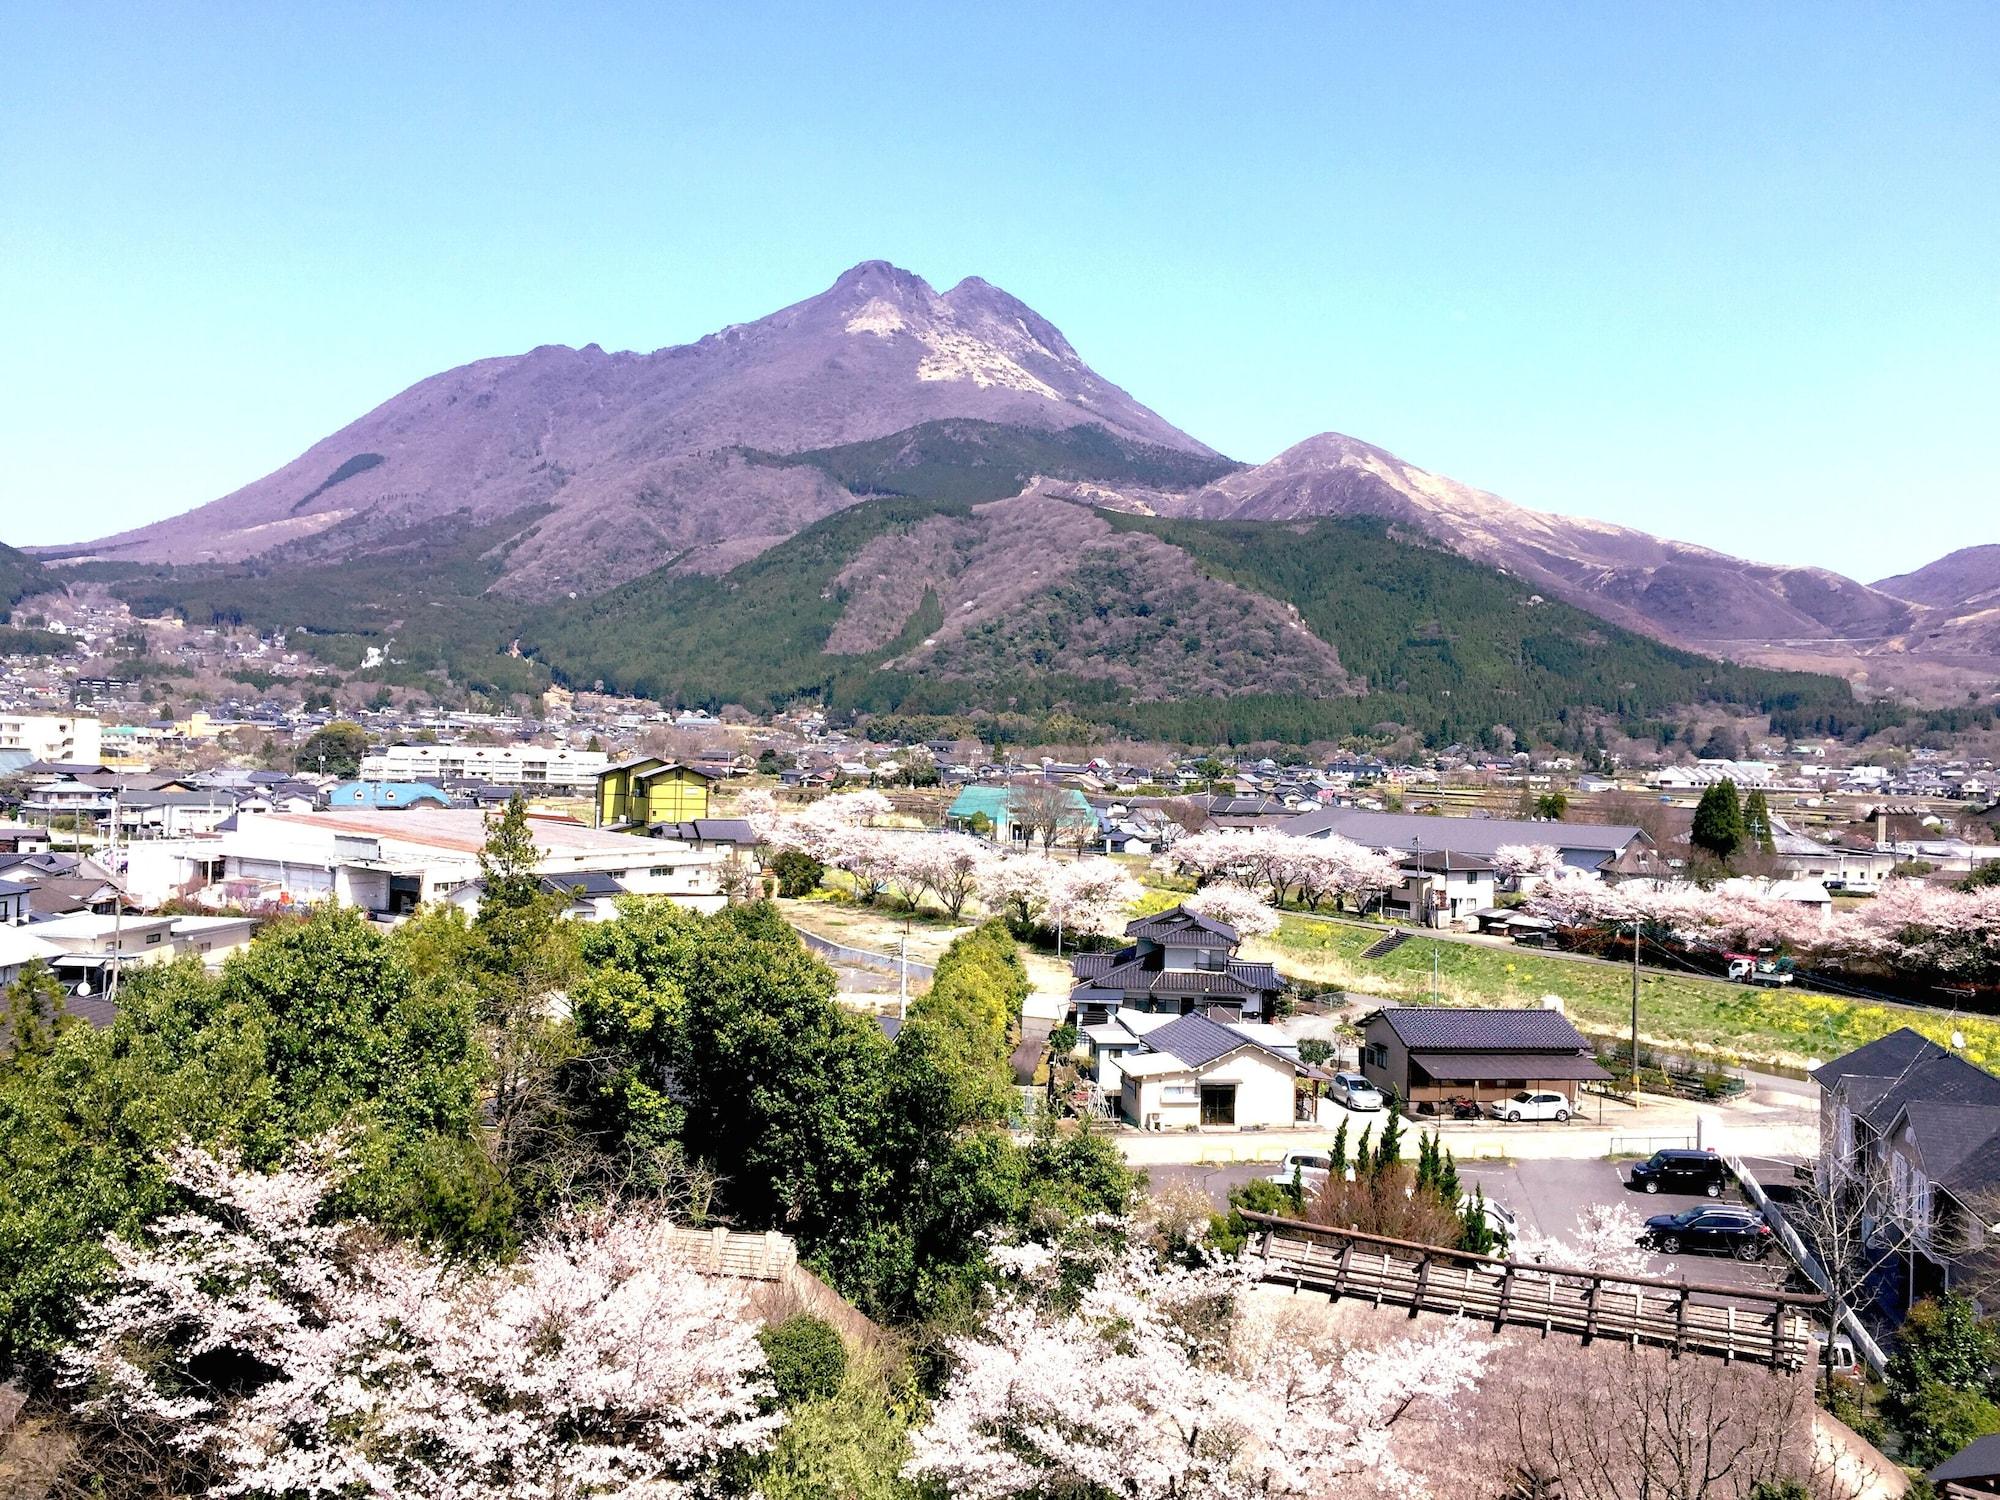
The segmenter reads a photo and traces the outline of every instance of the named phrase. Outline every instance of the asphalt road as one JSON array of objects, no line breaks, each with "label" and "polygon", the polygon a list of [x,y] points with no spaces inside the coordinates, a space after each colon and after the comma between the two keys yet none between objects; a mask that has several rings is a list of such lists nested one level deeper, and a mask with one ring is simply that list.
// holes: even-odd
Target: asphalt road
[{"label": "asphalt road", "polygon": [[[1524,1230],[1568,1238],[1583,1210],[1598,1202],[1628,1205],[1641,1219],[1711,1202],[1700,1195],[1644,1195],[1625,1186],[1629,1163],[1599,1160],[1524,1159],[1508,1163],[1460,1162],[1459,1174],[1468,1191],[1475,1185],[1516,1214]],[[1786,1281],[1790,1266],[1782,1251],[1775,1247],[1770,1257],[1762,1263],[1742,1263],[1724,1255],[1685,1253],[1673,1259],[1649,1253],[1644,1274],[1725,1285],[1774,1288]],[[1226,1207],[1229,1190],[1238,1184],[1276,1172],[1275,1162],[1232,1165],[1163,1164],[1147,1167],[1148,1178],[1157,1186],[1176,1181],[1192,1181],[1203,1188],[1218,1208]],[[1789,1181],[1790,1163],[1753,1161],[1747,1164],[1769,1185]],[[1743,1204],[1742,1196],[1732,1185],[1719,1202]]]}]

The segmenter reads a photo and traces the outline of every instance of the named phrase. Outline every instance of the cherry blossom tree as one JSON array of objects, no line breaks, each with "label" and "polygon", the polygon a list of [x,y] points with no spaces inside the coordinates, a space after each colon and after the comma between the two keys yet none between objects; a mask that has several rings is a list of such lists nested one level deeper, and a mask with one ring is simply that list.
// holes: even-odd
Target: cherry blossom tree
[{"label": "cherry blossom tree", "polygon": [[[1163,1268],[1144,1248],[1133,1248],[1103,1270],[1073,1308],[1052,1307],[1018,1290],[995,1303],[978,1335],[952,1341],[956,1371],[926,1425],[914,1433],[907,1476],[937,1483],[957,1500],[1009,1500],[1020,1496],[1094,1493],[1134,1500],[1247,1500],[1268,1495],[1424,1495],[1424,1488],[1398,1455],[1399,1428],[1416,1412],[1445,1418],[1482,1373],[1488,1349],[1458,1323],[1374,1349],[1339,1349],[1303,1334],[1295,1325],[1250,1327],[1237,1310],[1249,1266],[1241,1261]],[[1053,1258],[1044,1252],[1021,1268],[1001,1255],[1000,1263],[1046,1276]]]},{"label": "cherry blossom tree", "polygon": [[1645,1274],[1649,1254],[1639,1242],[1645,1226],[1638,1214],[1624,1204],[1597,1203],[1587,1206],[1578,1216],[1573,1232],[1565,1238],[1530,1232],[1511,1245],[1508,1256],[1516,1261],[1584,1272],[1632,1276]]},{"label": "cherry blossom tree", "polygon": [[187,1205],[149,1224],[144,1245],[111,1238],[112,1286],[90,1309],[60,1374],[82,1420],[118,1436],[128,1449],[176,1458],[220,1495],[391,1495],[422,1500],[500,1500],[525,1494],[699,1496],[736,1456],[764,1450],[782,1420],[766,1413],[764,1359],[737,1292],[690,1269],[675,1251],[665,1218],[647,1208],[572,1215],[505,1267],[455,1268],[323,1217],[338,1174],[324,1142],[281,1172],[248,1173],[234,1159],[184,1147],[171,1158],[168,1175]]},{"label": "cherry blossom tree", "polygon": [[1226,923],[1235,929],[1240,937],[1258,937],[1271,935],[1279,929],[1279,913],[1248,891],[1232,885],[1210,885],[1186,898],[1180,903],[1183,909],[1198,916]]},{"label": "cherry blossom tree", "polygon": [[1502,878],[1520,889],[1524,882],[1532,883],[1553,876],[1562,865],[1560,851],[1557,846],[1537,843],[1501,845],[1494,851],[1494,864]]},{"label": "cherry blossom tree", "polygon": [[1043,924],[1057,929],[1059,954],[1062,936],[1104,936],[1121,929],[1142,889],[1114,860],[1100,858],[1080,860],[1060,865],[1049,891]]}]

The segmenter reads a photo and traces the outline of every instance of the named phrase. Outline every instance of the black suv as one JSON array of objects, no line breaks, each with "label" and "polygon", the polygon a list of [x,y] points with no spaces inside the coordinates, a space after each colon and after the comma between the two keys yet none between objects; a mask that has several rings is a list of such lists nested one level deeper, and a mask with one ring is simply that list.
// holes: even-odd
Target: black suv
[{"label": "black suv", "polygon": [[1696,1207],[1669,1215],[1657,1215],[1647,1220],[1643,1240],[1659,1253],[1671,1255],[1687,1250],[1730,1254],[1742,1261],[1760,1261],[1770,1252],[1773,1232],[1755,1210],[1724,1207]]},{"label": "black suv", "polygon": [[1649,1159],[1635,1164],[1630,1171],[1630,1186],[1649,1194],[1664,1192],[1700,1194],[1713,1198],[1721,1196],[1726,1180],[1726,1168],[1718,1155],[1706,1150],[1670,1149],[1655,1152]]}]

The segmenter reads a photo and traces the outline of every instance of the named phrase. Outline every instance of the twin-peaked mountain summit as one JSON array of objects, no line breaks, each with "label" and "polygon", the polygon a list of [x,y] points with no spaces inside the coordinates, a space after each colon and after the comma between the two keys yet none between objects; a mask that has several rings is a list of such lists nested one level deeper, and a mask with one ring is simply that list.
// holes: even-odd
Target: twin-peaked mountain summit
[{"label": "twin-peaked mountain summit", "polygon": [[[186,514],[48,555],[273,576],[407,554],[417,533],[477,537],[481,592],[525,604],[594,598],[655,573],[723,577],[837,513],[892,497],[984,506],[1025,496],[1023,503],[956,519],[953,546],[914,550],[901,564],[900,594],[931,595],[992,626],[995,650],[1031,649],[1005,615],[1055,575],[1075,581],[1075,566],[1007,533],[1018,524],[1045,535],[1089,532],[1101,550],[1115,515],[1291,525],[1332,517],[1370,517],[1402,541],[1443,548],[1619,626],[1719,656],[1799,665],[1802,652],[1836,667],[1863,653],[1979,658],[2000,653],[1981,595],[2000,588],[2000,556],[1967,557],[1946,586],[1924,587],[1921,574],[1871,587],[1822,569],[1759,564],[1623,527],[1525,509],[1334,432],[1308,438],[1261,466],[1235,464],[1095,372],[1054,325],[1005,291],[972,277],[941,293],[913,273],[876,260],[849,269],[824,292],[767,316],[648,354],[554,345],[457,367],[417,383],[259,480]],[[1146,591],[1169,588],[1180,561],[1128,539],[1111,549],[1140,562]],[[1327,690],[1356,674],[1333,669],[1341,641],[1303,650],[1299,670]],[[1264,616],[1279,634],[1287,599],[1278,589],[1275,602],[1207,599],[1211,609]],[[963,576],[975,555],[990,570],[973,599]],[[1185,565],[1188,587],[1212,596],[1216,577]],[[1226,585],[1253,600],[1259,580],[1233,577]],[[869,626],[893,639],[913,615]],[[935,649],[927,633],[897,658]]]}]

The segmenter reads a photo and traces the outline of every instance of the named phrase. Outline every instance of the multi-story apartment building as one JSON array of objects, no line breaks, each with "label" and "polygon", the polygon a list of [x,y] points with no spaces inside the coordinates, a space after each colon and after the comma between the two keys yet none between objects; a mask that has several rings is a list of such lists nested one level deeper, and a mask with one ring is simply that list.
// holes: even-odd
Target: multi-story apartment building
[{"label": "multi-story apartment building", "polygon": [[470,779],[528,790],[593,787],[609,761],[605,752],[520,744],[487,746],[414,743],[392,746],[362,758],[359,775],[363,781],[436,783],[446,780]]},{"label": "multi-story apartment building", "polygon": [[100,763],[102,744],[100,719],[86,715],[32,715],[0,713],[0,750],[24,750],[35,760],[54,763],[96,765]]}]

